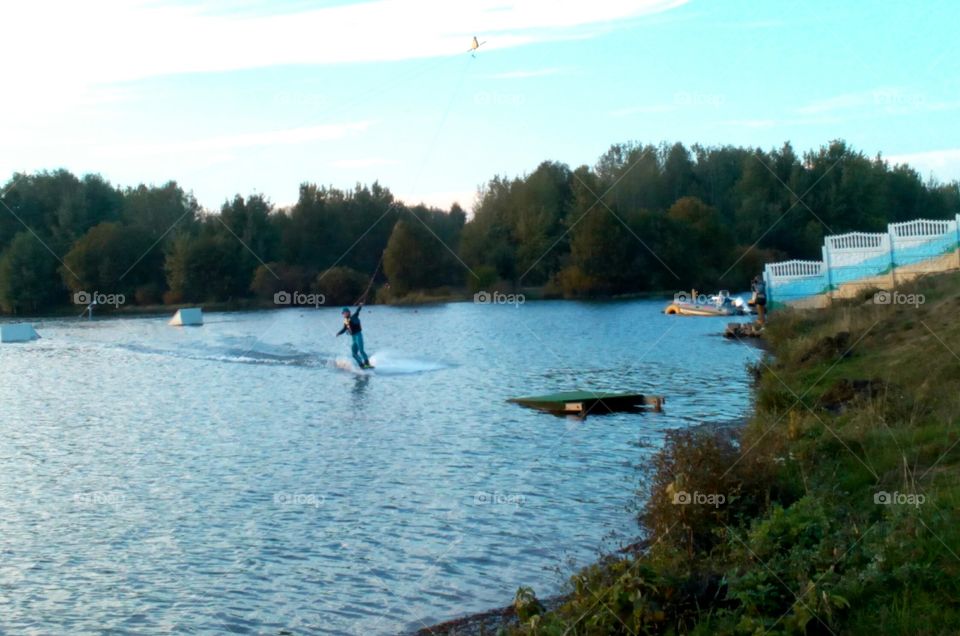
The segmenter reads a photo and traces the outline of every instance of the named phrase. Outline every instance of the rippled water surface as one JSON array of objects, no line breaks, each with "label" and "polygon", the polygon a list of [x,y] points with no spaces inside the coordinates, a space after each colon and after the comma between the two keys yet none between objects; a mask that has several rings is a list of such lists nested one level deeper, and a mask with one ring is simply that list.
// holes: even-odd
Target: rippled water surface
[{"label": "rippled water surface", "polygon": [[[510,602],[518,585],[531,585],[542,595],[556,592],[573,570],[637,534],[630,506],[644,466],[668,429],[742,417],[749,408],[745,365],[757,351],[718,337],[726,319],[664,317],[661,301],[605,303],[531,302],[519,307],[463,304],[408,308],[368,307],[362,315],[367,346],[378,368],[371,376],[343,370],[349,342],[332,337],[341,323],[334,309],[208,314],[203,328],[169,328],[165,317],[34,321],[43,338],[31,344],[0,344],[0,633],[394,633]],[[667,395],[666,412],[572,419],[549,416],[504,402],[509,397],[574,388],[639,391]]]}]

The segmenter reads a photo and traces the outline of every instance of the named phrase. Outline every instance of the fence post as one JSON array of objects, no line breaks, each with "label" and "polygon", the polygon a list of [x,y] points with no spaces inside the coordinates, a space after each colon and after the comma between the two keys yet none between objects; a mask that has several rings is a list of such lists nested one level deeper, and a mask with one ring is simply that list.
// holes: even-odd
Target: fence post
[{"label": "fence post", "polygon": [[773,278],[770,264],[765,264],[762,276],[764,283],[766,292],[768,308],[771,309],[774,302],[774,289],[772,285],[772,280]]},{"label": "fence post", "polygon": [[896,289],[896,276],[895,272],[896,268],[895,245],[895,232],[893,229],[892,224],[888,224],[887,236],[889,243],[890,263],[891,267],[890,272],[890,280],[891,290]]},{"label": "fence post", "polygon": [[825,236],[822,251],[824,274],[827,286],[827,298],[831,303],[834,298],[834,293],[832,273],[832,268],[829,249],[829,244]]},{"label": "fence post", "polygon": [[955,226],[956,230],[955,234],[957,239],[956,242],[955,251],[957,252],[958,262],[958,268],[960,268],[960,213],[958,213],[955,220],[956,222]]}]

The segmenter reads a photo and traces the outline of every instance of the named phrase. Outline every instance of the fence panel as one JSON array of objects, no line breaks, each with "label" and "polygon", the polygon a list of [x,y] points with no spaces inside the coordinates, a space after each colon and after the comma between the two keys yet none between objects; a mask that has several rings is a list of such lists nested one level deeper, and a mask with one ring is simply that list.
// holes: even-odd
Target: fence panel
[{"label": "fence panel", "polygon": [[919,219],[912,221],[890,225],[890,234],[893,245],[893,256],[894,264],[898,267],[915,264],[938,257],[957,249],[957,219],[948,221]]},{"label": "fence panel", "polygon": [[857,232],[825,237],[823,249],[823,261],[805,261],[797,260],[767,264],[764,273],[771,304],[784,304],[831,292],[862,280],[866,284],[874,284],[885,275],[891,274],[889,284],[893,283],[897,268],[908,267],[912,275],[922,270],[922,263],[929,262],[930,271],[943,271],[960,268],[960,257],[947,259],[942,258],[960,248],[960,213],[954,219],[944,220],[921,219],[889,225],[887,233],[867,233]]}]

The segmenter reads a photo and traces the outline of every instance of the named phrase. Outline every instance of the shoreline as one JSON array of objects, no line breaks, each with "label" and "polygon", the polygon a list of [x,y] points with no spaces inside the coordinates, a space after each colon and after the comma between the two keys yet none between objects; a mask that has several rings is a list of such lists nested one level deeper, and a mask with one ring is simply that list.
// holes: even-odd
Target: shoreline
[{"label": "shoreline", "polygon": [[[571,575],[567,600],[553,611],[536,610],[535,590],[523,587],[517,597],[520,620],[500,623],[511,636],[570,633],[586,629],[589,633],[804,634],[960,634],[960,612],[953,601],[960,587],[955,546],[960,544],[960,532],[949,512],[960,491],[956,397],[956,348],[960,335],[955,316],[960,297],[960,274],[948,274],[927,279],[916,287],[927,299],[922,305],[902,307],[849,300],[819,311],[785,310],[765,330],[764,350],[775,356],[745,369],[753,387],[751,413],[740,422],[709,423],[670,432],[667,445],[652,459],[649,495],[642,504],[638,534],[650,537],[617,554],[610,554]],[[442,624],[445,634],[483,634],[490,613],[480,613]]]},{"label": "shoreline", "polygon": [[[505,628],[518,626],[519,622],[515,606],[511,604],[506,606],[465,615],[412,631],[404,632],[402,636],[491,636],[498,633]],[[546,611],[550,611],[561,605],[568,599],[570,595],[563,594],[540,599]]]},{"label": "shoreline", "polygon": [[[403,632],[401,636],[489,636],[501,633],[503,629],[519,626],[515,605],[511,604],[501,607],[465,614],[409,632]],[[742,430],[748,423],[752,415],[746,415],[731,420],[705,421],[690,427],[690,430],[699,430],[717,432],[730,432]],[[654,542],[650,538],[638,537],[636,541],[623,546],[612,553],[601,556],[594,564],[602,563],[608,557],[643,554],[647,552]],[[571,598],[570,593],[562,593],[539,600],[546,611],[552,611]],[[756,410],[756,402],[752,400],[752,409]]]},{"label": "shoreline", "polygon": [[[154,315],[172,315],[181,308],[200,307],[204,312],[219,313],[229,313],[249,311],[265,311],[295,308],[305,309],[334,308],[344,305],[353,306],[349,303],[329,303],[315,307],[303,305],[279,305],[271,301],[250,299],[244,301],[135,305],[125,305],[119,308],[104,310],[94,314],[94,318],[135,317]],[[430,296],[417,293],[383,302],[367,302],[364,306],[401,307],[411,307],[474,302],[474,294],[464,293]],[[541,290],[524,290],[516,293],[525,295],[529,301],[612,302],[636,300],[664,300],[669,298],[669,292],[645,292],[588,298],[563,298],[543,294]],[[82,320],[84,308],[78,305],[60,307],[56,309],[39,313],[0,314],[0,321],[9,322],[66,318],[75,317]]]}]

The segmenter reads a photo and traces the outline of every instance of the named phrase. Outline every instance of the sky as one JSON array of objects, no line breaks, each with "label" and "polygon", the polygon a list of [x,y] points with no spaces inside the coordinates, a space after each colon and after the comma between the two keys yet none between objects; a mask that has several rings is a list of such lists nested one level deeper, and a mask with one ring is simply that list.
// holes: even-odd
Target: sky
[{"label": "sky", "polygon": [[[99,173],[120,187],[175,180],[211,210],[236,194],[263,194],[280,207],[295,203],[301,182],[348,188],[377,180],[407,202],[472,208],[478,187],[496,175],[520,176],[546,160],[590,166],[614,143],[629,142],[778,147],[788,140],[799,153],[841,138],[862,152],[913,165],[924,176],[946,181],[960,179],[960,3],[874,1],[604,0],[380,0],[369,1],[239,0],[156,1],[118,0],[1,2],[0,182],[16,172],[66,168],[76,174]],[[483,45],[473,54],[467,51],[475,34]]]}]

